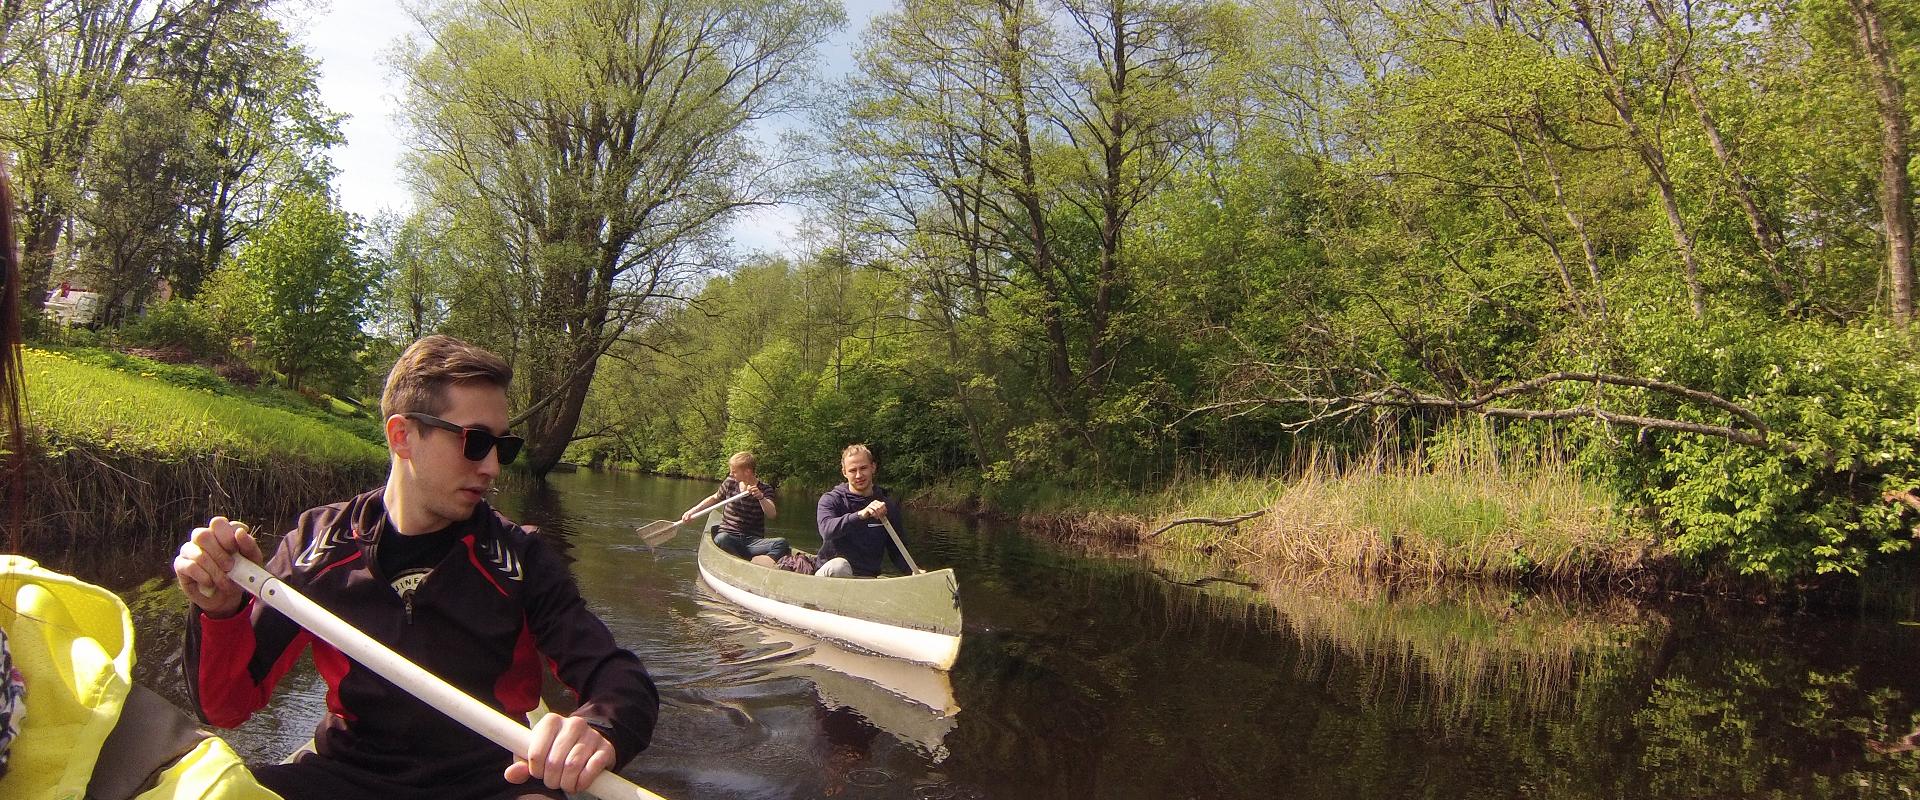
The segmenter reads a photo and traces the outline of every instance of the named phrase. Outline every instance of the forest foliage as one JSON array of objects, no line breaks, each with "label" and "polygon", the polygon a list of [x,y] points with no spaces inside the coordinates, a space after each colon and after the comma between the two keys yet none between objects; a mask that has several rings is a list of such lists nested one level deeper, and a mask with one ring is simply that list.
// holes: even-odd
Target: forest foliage
[{"label": "forest foliage", "polygon": [[841,102],[819,118],[810,250],[716,279],[653,328],[661,337],[600,377],[595,420],[612,433],[591,449],[650,468],[713,474],[727,450],[752,447],[779,473],[817,483],[834,479],[832,453],[846,440],[874,443],[890,479],[909,484],[950,482],[1013,495],[1034,484],[1154,488],[1181,471],[1285,471],[1303,455],[1396,453],[1415,462],[1474,418],[1488,418],[1514,452],[1570,460],[1647,518],[1671,551],[1705,565],[1787,579],[1860,569],[1910,546],[1920,429],[1920,376],[1913,367],[1911,117],[1920,99],[1920,9],[1907,2],[1286,2],[1208,3],[913,0],[873,21]]},{"label": "forest foliage", "polygon": [[[62,269],[85,275],[139,313],[158,277],[182,300],[140,328],[248,343],[284,374],[366,385],[384,354],[421,333],[450,331],[500,350],[519,370],[514,404],[537,472],[566,458],[709,476],[733,449],[754,449],[770,475],[814,485],[835,480],[834,453],[851,440],[873,445],[889,483],[957,486],[1015,500],[1036,485],[1151,491],[1177,474],[1286,473],[1304,458],[1412,462],[1459,445],[1468,420],[1486,420],[1514,457],[1572,463],[1687,559],[1785,580],[1858,571],[1909,547],[1920,508],[1920,373],[1913,364],[1913,115],[1920,106],[1920,5],[1911,0],[1242,0],[902,0],[865,25],[846,76],[823,75],[816,59],[845,18],[837,4],[812,0],[656,4],[608,0],[441,0],[416,7],[421,31],[393,59],[413,148],[407,168],[416,203],[407,217],[342,221],[324,189],[339,121],[314,99],[314,67],[264,1],[10,4],[0,22],[0,146],[12,156],[32,303]],[[274,264],[319,286],[364,285],[368,294],[326,304],[369,338],[308,368],[285,360],[273,337],[319,335],[224,312]],[[726,226],[773,202],[804,205],[806,238],[783,255],[734,256]]]}]

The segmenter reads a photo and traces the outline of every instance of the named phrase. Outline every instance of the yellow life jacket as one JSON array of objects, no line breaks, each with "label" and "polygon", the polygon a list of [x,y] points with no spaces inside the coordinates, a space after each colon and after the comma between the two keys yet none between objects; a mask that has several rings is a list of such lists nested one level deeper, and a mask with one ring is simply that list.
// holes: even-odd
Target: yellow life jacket
[{"label": "yellow life jacket", "polygon": [[[132,694],[133,628],[128,608],[113,592],[46,569],[21,556],[0,555],[0,626],[5,628],[15,667],[23,674],[26,687],[24,724],[12,746],[8,771],[0,780],[0,797],[12,800],[79,800],[85,797],[103,750]],[[275,799],[279,797],[258,784],[237,754],[219,738],[206,738],[140,787],[136,800],[207,798],[218,800]]]}]

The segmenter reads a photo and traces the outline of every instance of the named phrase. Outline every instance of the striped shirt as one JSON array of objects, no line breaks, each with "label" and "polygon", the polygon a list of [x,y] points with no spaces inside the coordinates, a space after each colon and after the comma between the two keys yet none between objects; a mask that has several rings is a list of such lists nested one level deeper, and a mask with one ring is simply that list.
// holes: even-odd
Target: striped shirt
[{"label": "striped shirt", "polygon": [[[759,502],[754,497],[748,497],[723,507],[722,512],[721,530],[752,536],[763,536],[765,532],[765,516]],[[721,483],[718,493],[722,501],[745,491],[742,484],[730,476]],[[768,500],[775,500],[775,489],[763,481],[755,482]]]}]

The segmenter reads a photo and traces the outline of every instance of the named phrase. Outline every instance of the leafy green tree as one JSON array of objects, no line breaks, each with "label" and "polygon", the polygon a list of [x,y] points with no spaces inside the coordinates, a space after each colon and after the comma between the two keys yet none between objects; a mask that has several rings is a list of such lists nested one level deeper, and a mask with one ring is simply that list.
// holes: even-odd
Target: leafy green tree
[{"label": "leafy green tree", "polygon": [[187,211],[179,202],[178,188],[186,174],[202,166],[193,161],[196,134],[193,117],[181,111],[181,98],[165,84],[151,83],[127,88],[121,105],[108,114],[95,138],[96,147],[80,176],[87,190],[74,214],[82,226],[78,269],[82,286],[102,295],[107,315],[101,322],[116,323],[121,309],[140,309],[161,284],[163,275],[178,274],[182,264],[197,257],[180,235]]},{"label": "leafy green tree", "polygon": [[25,240],[23,290],[35,308],[53,277],[78,273],[87,287],[107,295],[112,313],[139,311],[162,278],[174,293],[191,298],[209,272],[264,219],[276,192],[292,186],[321,191],[330,172],[323,150],[339,142],[338,119],[319,103],[315,64],[293,41],[266,0],[150,0],[122,3],[8,4],[0,14],[0,33],[7,41],[0,68],[0,148],[15,154],[12,174],[21,197],[19,215]]},{"label": "leafy green tree", "polygon": [[154,78],[169,85],[182,97],[181,108],[193,121],[196,133],[191,152],[178,155],[199,165],[196,171],[171,177],[185,218],[179,235],[192,254],[163,273],[177,294],[192,297],[207,274],[265,222],[278,192],[292,190],[323,191],[334,170],[326,156],[327,148],[344,143],[340,115],[328,110],[318,95],[319,63],[299,46],[267,1],[190,3],[179,9],[179,29],[165,40]]},{"label": "leafy green tree", "polygon": [[370,327],[375,334],[396,343],[405,344],[440,330],[446,325],[454,297],[449,283],[457,271],[451,260],[451,249],[424,214],[416,213],[403,218],[392,214],[379,215],[367,227],[367,257],[382,277],[381,285],[387,289],[377,300]]},{"label": "leafy green tree", "polygon": [[0,140],[18,158],[14,176],[20,197],[18,220],[22,238],[21,266],[24,307],[40,309],[55,268],[58,246],[69,228],[84,189],[80,176],[102,119],[110,112],[124,89],[135,81],[175,22],[166,3],[85,1],[71,3],[7,5],[5,29],[12,49],[5,62],[8,105],[0,119]]},{"label": "leafy green tree", "polygon": [[314,380],[333,387],[351,386],[362,368],[356,357],[367,343],[364,328],[372,313],[378,286],[376,269],[359,253],[360,244],[353,222],[324,195],[299,193],[284,196],[271,221],[213,276],[204,304],[230,329],[251,337],[252,350],[285,376],[295,388]]}]

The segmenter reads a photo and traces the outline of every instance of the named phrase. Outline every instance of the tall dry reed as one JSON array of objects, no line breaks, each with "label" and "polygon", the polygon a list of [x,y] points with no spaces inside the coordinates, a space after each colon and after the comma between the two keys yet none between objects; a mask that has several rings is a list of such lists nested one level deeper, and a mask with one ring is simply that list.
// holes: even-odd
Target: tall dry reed
[{"label": "tall dry reed", "polygon": [[[1083,497],[1072,507],[1022,515],[1023,525],[1057,533],[1149,538],[1164,545],[1231,552],[1245,560],[1340,567],[1373,573],[1469,576],[1506,580],[1524,577],[1605,581],[1632,575],[1644,567],[1653,542],[1629,531],[1609,492],[1588,481],[1552,451],[1502,453],[1490,440],[1440,453],[1394,460],[1376,456],[1335,462],[1314,451],[1302,455],[1286,478],[1249,475],[1181,475],[1159,492],[1135,496]],[[1186,524],[1155,533],[1176,520],[1192,518],[1228,519],[1253,512],[1262,515],[1233,525]]]}]

